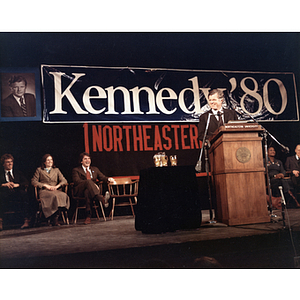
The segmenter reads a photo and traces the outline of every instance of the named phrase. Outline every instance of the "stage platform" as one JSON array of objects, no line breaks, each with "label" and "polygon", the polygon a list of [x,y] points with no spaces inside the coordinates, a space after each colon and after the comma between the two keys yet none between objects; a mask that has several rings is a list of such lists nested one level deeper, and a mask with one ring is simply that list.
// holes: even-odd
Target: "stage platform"
[{"label": "stage platform", "polygon": [[91,225],[83,225],[83,219],[78,220],[78,224],[63,225],[59,227],[49,227],[45,225],[37,228],[3,230],[0,234],[0,246],[1,268],[98,268],[102,269],[119,268],[135,269],[140,268],[170,268],[187,269],[195,267],[194,260],[203,256],[207,256],[215,258],[223,268],[295,268],[295,256],[300,255],[300,209],[288,209],[285,218],[286,228],[284,228],[281,211],[277,210],[272,211],[277,216],[272,218],[273,222],[235,226],[228,226],[221,223],[209,224],[209,210],[202,211],[202,224],[200,228],[157,234],[146,234],[135,230],[135,219],[131,216],[117,216],[112,220],[107,221],[92,219]]}]

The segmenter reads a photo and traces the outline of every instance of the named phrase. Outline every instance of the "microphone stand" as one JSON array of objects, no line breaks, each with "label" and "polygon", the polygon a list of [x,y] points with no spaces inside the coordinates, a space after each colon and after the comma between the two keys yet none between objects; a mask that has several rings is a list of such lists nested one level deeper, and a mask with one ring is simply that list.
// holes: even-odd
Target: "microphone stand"
[{"label": "microphone stand", "polygon": [[210,219],[209,223],[212,224],[217,223],[213,219],[212,205],[211,192],[210,180],[209,171],[209,163],[208,150],[207,152],[208,145],[205,145],[206,138],[208,129],[210,123],[211,113],[209,113],[203,138],[202,143],[202,145],[199,158],[195,167],[195,169],[197,172],[201,172],[201,168],[203,151],[204,149],[205,161],[205,168],[206,172],[208,189],[209,195],[209,205]]},{"label": "microphone stand", "polygon": [[285,229],[285,215],[286,203],[284,195],[282,190],[283,190],[282,186],[277,187],[279,188],[281,196],[281,200],[282,214],[283,225],[283,229]]},{"label": "microphone stand", "polygon": [[[268,160],[267,141],[267,135],[268,135],[279,145],[286,151],[288,151],[288,148],[283,145],[269,132],[260,124],[263,129],[263,136],[264,146],[265,162],[265,166],[267,181],[267,186],[268,190],[269,200],[270,206],[269,204],[270,212],[270,216],[273,217],[277,217],[277,215],[274,215],[273,212],[272,200],[271,189],[271,184],[268,169],[267,162],[268,164]],[[235,109],[235,111],[239,113],[241,115],[246,115],[251,118],[254,122],[258,123],[251,115],[247,113],[242,110],[239,110]]]}]

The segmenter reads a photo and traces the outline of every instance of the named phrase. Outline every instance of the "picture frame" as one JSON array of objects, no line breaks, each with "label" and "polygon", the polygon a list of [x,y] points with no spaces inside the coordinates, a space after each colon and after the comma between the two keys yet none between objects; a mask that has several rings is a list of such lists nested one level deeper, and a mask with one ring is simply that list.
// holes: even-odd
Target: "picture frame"
[{"label": "picture frame", "polygon": [[[40,76],[39,68],[0,68],[0,122],[33,121],[42,121],[41,89]],[[13,96],[14,92],[12,86],[10,82],[16,80],[24,84],[23,77],[26,82],[24,95],[26,100],[27,96],[31,102],[26,105],[30,105],[27,110],[26,114],[29,114],[24,116],[16,99],[17,98]]]}]

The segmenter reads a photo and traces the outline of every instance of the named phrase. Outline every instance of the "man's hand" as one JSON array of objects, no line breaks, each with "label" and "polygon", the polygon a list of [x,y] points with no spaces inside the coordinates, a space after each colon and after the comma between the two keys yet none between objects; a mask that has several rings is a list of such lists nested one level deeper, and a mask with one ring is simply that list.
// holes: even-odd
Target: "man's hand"
[{"label": "man's hand", "polygon": [[297,177],[299,177],[299,171],[297,170],[293,170],[292,173]]},{"label": "man's hand", "polygon": [[109,184],[110,183],[114,183],[115,182],[114,178],[110,177],[108,179]]},{"label": "man's hand", "polygon": [[9,187],[7,188],[11,189],[19,187],[19,184],[12,182],[8,182],[4,184],[1,185],[4,187]]},{"label": "man's hand", "polygon": [[284,178],[284,174],[282,173],[278,173],[280,174],[276,174],[275,177],[277,179]]}]

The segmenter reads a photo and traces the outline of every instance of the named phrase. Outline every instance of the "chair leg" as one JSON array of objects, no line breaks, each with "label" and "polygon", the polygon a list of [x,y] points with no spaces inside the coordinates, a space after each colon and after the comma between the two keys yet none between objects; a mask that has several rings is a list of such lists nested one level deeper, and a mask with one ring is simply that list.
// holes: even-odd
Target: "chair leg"
[{"label": "chair leg", "polygon": [[67,225],[69,225],[69,222],[68,213],[69,212],[65,211],[65,214]]},{"label": "chair leg", "polygon": [[96,213],[97,219],[100,220],[100,218],[97,208],[97,206],[94,200],[93,202],[93,206]]},{"label": "chair leg", "polygon": [[130,196],[129,199],[131,209],[133,216],[134,218],[135,216],[135,215],[132,202]]},{"label": "chair leg", "polygon": [[76,207],[75,213],[74,222],[72,223],[76,224],[77,223],[78,211],[78,207]]},{"label": "chair leg", "polygon": [[37,212],[36,213],[35,218],[34,227],[36,227],[40,226],[42,213],[42,207],[40,201],[39,203],[39,207]]},{"label": "chair leg", "polygon": [[64,223],[65,224],[69,225],[69,221],[67,213],[67,211],[61,211],[61,215]]},{"label": "chair leg", "polygon": [[113,220],[114,213],[115,203],[115,198],[113,198],[112,201],[112,207],[109,217],[111,217],[111,220]]},{"label": "chair leg", "polygon": [[61,213],[62,219],[64,224],[66,224],[66,221],[64,216],[64,212],[62,210]]},{"label": "chair leg", "polygon": [[99,202],[102,213],[104,220],[105,221],[106,221],[106,217],[105,214],[102,203],[101,201]]}]

